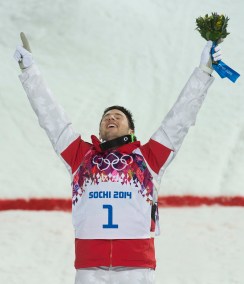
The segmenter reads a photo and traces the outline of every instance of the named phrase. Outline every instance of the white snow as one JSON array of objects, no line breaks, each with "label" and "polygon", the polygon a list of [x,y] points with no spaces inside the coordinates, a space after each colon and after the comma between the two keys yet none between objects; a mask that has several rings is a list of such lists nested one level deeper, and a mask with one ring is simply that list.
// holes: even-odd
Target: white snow
[{"label": "white snow", "polygon": [[[0,49],[2,56],[0,75],[1,81],[0,95],[1,145],[1,161],[0,168],[1,196],[6,198],[19,197],[48,197],[53,196],[70,197],[69,178],[64,167],[56,156],[44,132],[38,125],[36,117],[30,107],[18,78],[19,68],[12,56],[16,45],[20,43],[19,32],[24,31],[28,36],[34,57],[56,98],[64,107],[72,121],[76,131],[81,133],[85,140],[90,140],[90,134],[98,134],[98,127],[101,115],[105,107],[115,104],[121,104],[129,108],[134,114],[136,122],[136,135],[142,142],[146,142],[157,128],[169,109],[173,104],[194,68],[199,65],[200,56],[205,41],[195,29],[195,20],[198,16],[215,11],[229,16],[229,35],[222,45],[225,62],[242,74],[244,63],[243,49],[244,35],[241,23],[244,6],[243,1],[237,0],[231,6],[229,1],[210,1],[180,0],[168,1],[154,0],[114,1],[110,0],[70,1],[56,0],[51,6],[49,1],[25,0],[1,1],[0,8],[0,27],[3,34],[0,40]],[[191,129],[176,159],[169,168],[163,180],[161,194],[232,195],[243,195],[244,140],[244,115],[243,76],[234,84],[226,79],[222,80],[215,74],[216,79],[200,112],[195,127]]]},{"label": "white snow", "polygon": [[[114,104],[124,105],[133,112],[136,122],[136,135],[142,142],[146,142],[157,128],[177,97],[194,68],[199,65],[200,55],[205,42],[195,30],[195,18],[215,11],[229,16],[229,35],[222,45],[225,62],[242,75],[235,84],[214,74],[216,79],[199,114],[196,125],[189,133],[177,157],[168,169],[162,183],[161,194],[218,196],[223,195],[244,195],[244,123],[243,106],[244,34],[242,21],[244,8],[244,2],[240,0],[231,1],[193,0],[131,0],[115,1],[111,0],[65,1],[12,0],[0,2],[0,50],[1,58],[0,81],[0,119],[1,123],[0,152],[0,198],[39,197],[70,197],[70,181],[69,176],[40,127],[18,79],[19,69],[12,56],[16,46],[20,43],[19,34],[23,30],[29,38],[34,57],[58,101],[64,106],[77,132],[81,133],[85,140],[90,140],[90,134],[98,134],[98,125],[104,108]],[[199,208],[161,209],[162,236],[157,239],[157,252],[158,258],[157,283],[168,284],[203,284],[244,284],[244,276],[242,265],[244,261],[244,217],[242,208],[203,207]],[[0,213],[0,283],[36,284],[43,283],[73,283],[74,272],[73,232],[70,213],[8,211]]]},{"label": "white snow", "polygon": [[[188,208],[174,208],[160,209],[161,219],[161,236],[156,238],[157,266],[156,274],[157,278],[156,284],[244,284],[243,264],[244,260],[244,224],[243,219],[244,213],[242,208],[218,207],[201,207],[196,209]],[[74,255],[74,244],[70,213],[10,211],[0,212],[0,279],[1,283],[18,284],[40,284],[44,283],[61,284],[74,283],[75,271],[73,267]]]}]

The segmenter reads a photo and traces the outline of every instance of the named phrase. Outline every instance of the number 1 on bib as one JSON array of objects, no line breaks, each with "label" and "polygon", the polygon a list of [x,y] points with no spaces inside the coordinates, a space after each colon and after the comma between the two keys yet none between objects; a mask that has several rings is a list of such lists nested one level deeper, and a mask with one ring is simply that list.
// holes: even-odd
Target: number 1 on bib
[{"label": "number 1 on bib", "polygon": [[118,224],[113,224],[113,209],[112,205],[103,205],[103,209],[108,209],[108,224],[104,224],[103,227],[103,228],[107,229],[106,228],[112,229],[110,228],[116,228],[114,229],[118,228]]}]

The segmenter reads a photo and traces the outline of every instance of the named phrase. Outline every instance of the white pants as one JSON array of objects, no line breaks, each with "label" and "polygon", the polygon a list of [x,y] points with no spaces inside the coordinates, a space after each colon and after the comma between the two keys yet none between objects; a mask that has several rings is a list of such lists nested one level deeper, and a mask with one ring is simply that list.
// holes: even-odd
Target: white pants
[{"label": "white pants", "polygon": [[147,268],[111,267],[95,267],[93,268],[88,268],[80,269],[76,270],[75,284],[154,284],[155,274],[155,270]]}]

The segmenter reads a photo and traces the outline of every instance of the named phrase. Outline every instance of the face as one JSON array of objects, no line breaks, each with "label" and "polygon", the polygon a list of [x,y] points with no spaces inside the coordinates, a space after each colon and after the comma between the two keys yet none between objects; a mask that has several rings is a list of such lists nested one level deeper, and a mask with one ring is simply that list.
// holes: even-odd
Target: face
[{"label": "face", "polygon": [[128,120],[125,114],[119,110],[115,109],[113,109],[105,113],[105,114],[102,118],[100,125],[100,131],[99,135],[100,137],[103,141],[107,141],[120,137],[124,135],[132,134],[133,130],[129,128],[129,125]]}]

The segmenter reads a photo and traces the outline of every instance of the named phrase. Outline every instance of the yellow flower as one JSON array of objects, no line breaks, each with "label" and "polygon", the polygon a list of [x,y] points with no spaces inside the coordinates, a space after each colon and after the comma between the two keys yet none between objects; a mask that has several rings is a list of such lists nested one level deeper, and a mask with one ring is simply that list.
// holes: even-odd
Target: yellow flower
[{"label": "yellow flower", "polygon": [[216,23],[216,28],[219,29],[220,29],[222,25],[222,21],[220,20],[219,19]]}]

